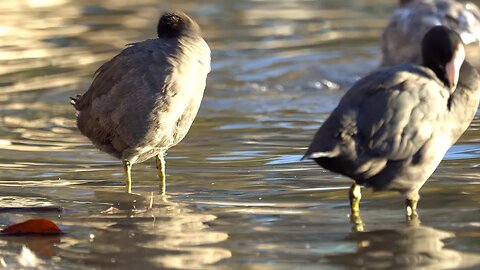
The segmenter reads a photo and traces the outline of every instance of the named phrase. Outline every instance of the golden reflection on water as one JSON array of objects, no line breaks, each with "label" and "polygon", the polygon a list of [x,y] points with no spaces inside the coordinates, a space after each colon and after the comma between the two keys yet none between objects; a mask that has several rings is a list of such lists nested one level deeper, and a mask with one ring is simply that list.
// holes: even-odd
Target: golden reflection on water
[{"label": "golden reflection on water", "polygon": [[370,269],[389,269],[419,267],[422,269],[450,269],[469,268],[480,264],[480,254],[460,251],[448,248],[445,244],[445,240],[455,237],[454,233],[420,225],[415,225],[396,230],[380,230],[364,232],[355,232],[348,236],[348,241],[353,241],[357,242],[358,250],[352,253],[330,256],[328,258],[338,264],[353,267],[366,267]]},{"label": "golden reflection on water", "polygon": [[[389,194],[376,194],[366,198],[366,233],[351,233],[346,213],[348,180],[323,171],[312,164],[298,162],[312,134],[336,103],[346,87],[377,64],[379,50],[376,44],[387,15],[382,9],[390,11],[394,1],[278,1],[274,0],[204,1],[162,1],[150,0],[124,1],[21,0],[0,2],[0,163],[0,207],[62,206],[66,209],[64,213],[8,213],[0,215],[0,226],[41,216],[57,221],[69,233],[59,239],[19,238],[0,238],[0,257],[11,267],[19,266],[15,258],[23,244],[45,258],[41,266],[49,268],[91,267],[206,269],[211,268],[229,269],[240,265],[250,269],[309,267],[379,267],[396,265],[432,269],[478,266],[478,251],[463,252],[476,244],[445,246],[446,242],[463,234],[474,243],[478,236],[477,216],[470,208],[478,204],[478,150],[478,119],[463,139],[469,144],[455,152],[455,158],[444,163],[437,176],[422,191],[426,193],[419,209],[431,226],[399,227],[389,219],[384,225],[397,228],[386,230],[370,229],[382,221],[382,213],[395,212],[400,203]],[[153,207],[149,208],[150,190],[157,188],[153,162],[136,166],[134,187],[140,194],[123,194],[123,177],[117,161],[95,149],[76,129],[73,111],[67,97],[84,92],[97,68],[130,42],[154,37],[156,21],[161,10],[180,9],[192,14],[199,22],[213,53],[213,68],[200,114],[185,141],[168,156],[169,200],[163,201],[156,195]],[[443,221],[451,206],[455,211],[455,228],[440,230]],[[451,182],[461,183],[454,187],[438,185]],[[467,217],[460,216],[464,211],[475,214]],[[461,158],[467,151],[471,152],[469,158]]]},{"label": "golden reflection on water", "polygon": [[[99,216],[100,220],[106,220],[110,229],[105,230],[103,222],[96,222],[100,231],[94,234],[95,244],[101,247],[105,245],[119,247],[123,246],[124,240],[118,238],[113,244],[111,239],[112,231],[124,228],[135,233],[130,238],[130,244],[140,251],[145,250],[157,250],[145,261],[157,266],[178,269],[203,269],[206,265],[213,264],[223,259],[230,258],[233,254],[227,249],[213,246],[228,240],[228,234],[217,230],[211,230],[208,224],[215,221],[217,217],[213,215],[193,212],[186,204],[165,200],[162,195],[155,195],[152,199],[154,203],[152,207],[147,206],[148,202],[147,195],[105,192],[96,191],[95,196],[99,201],[109,202],[116,208],[121,209],[112,215]],[[115,253],[110,255],[120,260],[120,256],[126,256],[119,248]],[[138,268],[143,262],[130,262],[130,264],[135,263]],[[134,232],[133,227],[141,227],[140,231]],[[137,241],[135,234],[139,234]]]}]

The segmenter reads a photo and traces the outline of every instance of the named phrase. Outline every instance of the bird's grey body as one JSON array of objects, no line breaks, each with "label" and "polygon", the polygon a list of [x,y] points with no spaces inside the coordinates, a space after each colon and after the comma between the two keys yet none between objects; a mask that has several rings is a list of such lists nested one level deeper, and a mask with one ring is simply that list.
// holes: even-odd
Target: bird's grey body
[{"label": "bird's grey body", "polygon": [[[97,148],[129,164],[138,163],[159,155],[162,161],[165,151],[179,142],[185,137],[199,109],[205,88],[207,75],[210,70],[210,49],[201,36],[195,22],[183,14],[170,14],[173,18],[172,26],[167,25],[161,29],[162,20],[159,24],[159,38],[131,44],[120,53],[99,68],[91,85],[86,93],[74,100],[74,106],[78,112],[77,123],[79,130],[92,141]],[[179,25],[176,20],[184,20],[184,25]],[[168,32],[165,37],[160,31]],[[174,30],[167,27],[176,27]]]},{"label": "bird's grey body", "polygon": [[198,111],[203,95],[207,75],[210,69],[210,52],[206,43],[201,39],[184,38],[183,40],[173,39],[154,39],[132,44],[111,60],[100,67],[90,89],[77,101],[75,106],[79,112],[77,120],[79,129],[85,136],[89,137],[98,148],[122,160],[128,160],[133,163],[144,161],[160,153],[177,144],[187,133]]},{"label": "bird's grey body", "polygon": [[418,191],[436,168],[450,146],[454,144],[472,121],[479,103],[478,74],[465,62],[463,69],[469,69],[463,76],[470,76],[468,85],[460,82],[454,93],[440,81],[430,69],[421,66],[406,64],[391,68],[385,68],[370,75],[357,82],[344,96],[337,107],[317,132],[305,156],[312,158],[320,165],[325,168],[352,178],[359,184],[371,187],[376,190],[397,190],[409,197],[418,196]]},{"label": "bird's grey body", "polygon": [[476,5],[472,3],[458,2],[454,0],[402,0],[399,7],[392,15],[389,22],[382,35],[381,44],[383,56],[381,66],[391,66],[403,63],[415,63],[420,64],[421,60],[420,49],[420,43],[425,33],[434,26],[439,25],[443,25],[457,32],[461,37],[466,46],[467,55],[466,59],[475,67],[480,67],[480,11]]}]

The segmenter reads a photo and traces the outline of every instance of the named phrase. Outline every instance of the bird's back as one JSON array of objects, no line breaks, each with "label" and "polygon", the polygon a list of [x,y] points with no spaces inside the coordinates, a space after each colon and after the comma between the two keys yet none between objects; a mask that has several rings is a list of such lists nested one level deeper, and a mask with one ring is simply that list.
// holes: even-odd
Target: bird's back
[{"label": "bird's back", "polygon": [[100,67],[89,90],[75,102],[75,107],[78,111],[77,125],[82,133],[91,139],[98,148],[119,158],[140,162],[167,149],[181,140],[190,126],[198,110],[205,86],[207,74],[210,70],[210,50],[204,40],[199,36],[184,36],[176,38],[164,38],[154,39],[132,44],[112,59]]},{"label": "bird's back", "polygon": [[[439,81],[431,70],[415,65],[406,64],[400,66],[379,70],[357,82],[344,96],[336,108],[317,132],[305,156],[312,158],[321,166],[332,171],[351,177],[359,183],[378,189],[393,189],[406,192],[413,185],[403,182],[416,179],[422,183],[430,176],[452,142],[440,135],[441,122],[445,117],[449,95],[448,89]],[[444,139],[443,145],[430,148],[431,144],[436,144]]]}]

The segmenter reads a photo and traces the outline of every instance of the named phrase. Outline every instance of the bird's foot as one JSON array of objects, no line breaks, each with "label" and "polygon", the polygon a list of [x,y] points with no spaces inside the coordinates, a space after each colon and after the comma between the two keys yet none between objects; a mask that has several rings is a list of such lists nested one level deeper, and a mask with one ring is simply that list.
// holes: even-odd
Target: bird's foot
[{"label": "bird's foot", "polygon": [[409,198],[407,199],[406,200],[406,210],[407,220],[419,219],[418,218],[418,214],[416,210],[417,206],[418,200],[417,198]]},{"label": "bird's foot", "polygon": [[360,216],[360,215],[359,211],[352,211],[350,217],[350,219],[353,225],[353,230],[357,232],[363,232],[364,230],[364,224]]}]

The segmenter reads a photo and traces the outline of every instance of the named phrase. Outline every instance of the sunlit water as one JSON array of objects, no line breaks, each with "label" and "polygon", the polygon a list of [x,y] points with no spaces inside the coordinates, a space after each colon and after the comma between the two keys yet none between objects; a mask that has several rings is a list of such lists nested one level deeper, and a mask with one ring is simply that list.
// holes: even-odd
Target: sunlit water
[{"label": "sunlit water", "polygon": [[[275,0],[201,1],[114,1],[32,0],[0,2],[0,175],[0,228],[31,218],[48,218],[56,221],[67,234],[53,237],[0,237],[0,266],[17,268],[26,263],[19,256],[24,245],[38,256],[37,266],[50,269],[108,268],[255,269],[281,269],[416,268],[428,269],[473,268],[480,266],[480,135],[478,118],[457,145],[449,151],[444,161],[423,189],[420,205],[421,224],[405,224],[402,196],[397,194],[365,192],[361,207],[366,232],[356,232],[349,223],[347,193],[349,180],[321,169],[311,162],[299,160],[314,133],[348,87],[360,77],[377,66],[379,59],[378,37],[396,3],[377,0],[355,1],[279,1]],[[167,159],[167,198],[159,196],[154,160],[133,166],[134,194],[125,194],[122,170],[119,162],[95,149],[77,130],[68,97],[86,91],[96,68],[130,42],[154,37],[156,22],[161,10],[180,8],[197,19],[212,50],[212,69],[200,112],[186,140],[169,151]],[[34,206],[53,206],[47,211],[28,210]],[[14,211],[6,211],[8,207],[19,207]]]}]

